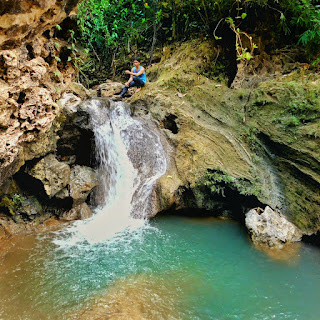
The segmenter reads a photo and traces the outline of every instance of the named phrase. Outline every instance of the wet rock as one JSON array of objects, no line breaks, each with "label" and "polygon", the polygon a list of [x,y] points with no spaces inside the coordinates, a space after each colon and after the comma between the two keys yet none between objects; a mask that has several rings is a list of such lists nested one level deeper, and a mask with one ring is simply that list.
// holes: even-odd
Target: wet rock
[{"label": "wet rock", "polygon": [[85,203],[81,203],[80,205],[77,205],[74,207],[69,211],[63,214],[60,218],[60,219],[65,221],[82,220],[89,218],[93,215],[92,211],[89,206]]},{"label": "wet rock", "polygon": [[302,234],[300,230],[293,224],[286,219],[285,216],[272,210],[270,207],[266,206],[266,207],[263,211],[260,209],[253,209],[249,211],[246,215],[245,223],[248,229],[252,239],[255,244],[261,244],[266,245],[270,247],[275,247],[280,248],[286,243],[295,242],[301,240]]},{"label": "wet rock", "polygon": [[22,224],[16,223],[11,219],[7,217],[0,217],[0,228],[4,230],[4,232],[7,237],[16,234],[20,234],[26,232],[26,228],[25,224],[21,223]]},{"label": "wet rock", "polygon": [[45,193],[50,197],[52,197],[65,187],[69,183],[70,179],[70,173],[71,171],[69,165],[58,161],[52,153],[41,160],[31,169],[27,169],[27,173],[33,177],[41,181],[44,187]]},{"label": "wet rock", "polygon": [[92,168],[81,166],[76,166],[71,169],[70,184],[70,196],[74,199],[74,203],[78,204],[79,203],[83,202],[87,199],[88,195],[93,188],[98,185],[98,181],[96,173]]}]

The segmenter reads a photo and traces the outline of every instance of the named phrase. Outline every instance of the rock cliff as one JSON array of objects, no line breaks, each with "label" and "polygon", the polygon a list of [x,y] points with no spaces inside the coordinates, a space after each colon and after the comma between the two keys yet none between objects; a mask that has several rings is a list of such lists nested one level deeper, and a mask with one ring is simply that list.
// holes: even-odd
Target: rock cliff
[{"label": "rock cliff", "polygon": [[[75,56],[69,41],[70,34],[69,30],[74,27],[74,13],[78,0],[46,0],[32,1],[28,0],[10,1],[5,0],[0,2],[0,188],[0,227],[2,235],[19,232],[26,227],[19,228],[10,219],[16,222],[32,221],[31,230],[35,224],[49,218],[52,214],[51,201],[53,197],[62,202],[64,208],[71,209],[81,216],[90,214],[84,202],[89,190],[82,191],[80,186],[76,191],[83,195],[80,201],[76,199],[76,204],[72,206],[73,196],[69,194],[69,190],[58,198],[58,193],[64,188],[75,182],[72,175],[76,161],[67,163],[58,160],[54,154],[63,143],[57,144],[63,120],[68,124],[68,116],[62,116],[61,105],[55,103],[66,89],[75,79],[77,72],[73,62]],[[75,125],[73,131],[74,135],[80,134]],[[92,169],[81,166],[81,170],[87,171]],[[97,183],[92,180],[91,190]],[[45,162],[45,168],[40,167]],[[84,165],[81,161],[76,164]],[[34,191],[28,192],[28,188]]]},{"label": "rock cliff", "polygon": [[[30,1],[2,1],[0,7],[0,68],[0,186],[9,177],[13,175],[27,160],[42,156],[55,149],[55,135],[52,123],[59,111],[59,107],[55,102],[60,96],[65,87],[73,80],[76,74],[72,61],[68,61],[71,53],[65,40],[55,36],[58,31],[55,26],[68,16],[71,10],[75,8],[77,1],[58,1],[52,0]],[[67,29],[62,31],[67,34]]]},{"label": "rock cliff", "polygon": [[[235,215],[243,221],[248,208],[267,205],[283,214],[306,234],[316,233],[320,228],[320,182],[319,177],[320,167],[319,94],[320,82],[312,72],[302,80],[298,63],[290,65],[290,60],[285,55],[275,54],[267,59],[268,69],[264,67],[263,56],[255,71],[254,82],[236,89],[227,88],[226,82],[208,76],[217,54],[216,50],[210,42],[201,42],[193,41],[182,45],[162,57],[161,62],[151,67],[148,71],[150,81],[142,91],[131,98],[136,113],[141,115],[148,113],[157,120],[166,137],[171,143],[171,165],[166,175],[161,178],[158,184],[159,210],[176,209],[183,209],[195,214],[197,209],[212,210],[220,215]],[[265,70],[271,69],[274,63],[273,74]]]}]

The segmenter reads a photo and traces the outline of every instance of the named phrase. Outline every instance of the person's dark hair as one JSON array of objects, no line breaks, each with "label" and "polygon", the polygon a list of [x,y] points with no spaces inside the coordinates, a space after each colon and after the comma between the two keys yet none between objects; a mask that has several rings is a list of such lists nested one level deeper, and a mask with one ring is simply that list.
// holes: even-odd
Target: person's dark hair
[{"label": "person's dark hair", "polygon": [[136,57],[132,60],[134,61],[136,61],[140,62],[140,58]]}]

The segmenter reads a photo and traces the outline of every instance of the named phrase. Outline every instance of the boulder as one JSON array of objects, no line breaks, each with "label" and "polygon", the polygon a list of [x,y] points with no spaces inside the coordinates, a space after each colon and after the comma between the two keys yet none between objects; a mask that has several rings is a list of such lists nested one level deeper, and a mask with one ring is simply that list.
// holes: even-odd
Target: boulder
[{"label": "boulder", "polygon": [[69,211],[63,214],[60,219],[63,220],[68,221],[79,220],[83,220],[91,217],[93,214],[90,208],[86,203],[81,203],[83,204],[77,205],[74,207]]},{"label": "boulder", "polygon": [[280,213],[275,212],[268,205],[263,211],[260,209],[252,209],[246,214],[245,223],[249,231],[252,240],[255,244],[259,244],[266,245],[272,247],[281,248],[285,243],[292,242],[300,241],[302,236],[301,232],[295,225],[288,221],[284,215]]},{"label": "boulder", "polygon": [[104,97],[108,97],[112,96],[121,92],[124,86],[124,85],[118,82],[112,82],[111,80],[107,80],[106,83],[104,83],[94,88],[97,90],[98,94],[98,96]]},{"label": "boulder", "polygon": [[41,160],[31,169],[27,169],[27,173],[33,177],[39,180],[43,183],[44,189],[46,193],[50,198],[57,194],[61,190],[69,183],[70,179],[70,173],[71,171],[69,166],[65,163],[58,161],[52,153]]},{"label": "boulder", "polygon": [[29,197],[29,198],[22,200],[19,208],[18,209],[18,213],[21,214],[27,215],[28,217],[32,219],[33,218],[37,215],[41,214],[43,210],[42,211],[42,207],[38,200],[34,197]]},{"label": "boulder", "polygon": [[75,93],[64,93],[62,97],[59,101],[58,104],[62,104],[61,105],[66,113],[73,113],[77,111],[77,106],[82,102],[81,98],[74,94]]},{"label": "boulder", "polygon": [[70,92],[71,92],[77,96],[81,99],[83,100],[87,99],[90,95],[89,91],[80,83],[74,82],[73,82],[68,86],[67,91]]},{"label": "boulder", "polygon": [[89,167],[81,166],[78,165],[73,167],[71,171],[70,182],[70,196],[74,199],[74,203],[78,204],[84,202],[87,198],[88,195],[93,188],[98,185],[98,181],[96,173],[93,169]]}]

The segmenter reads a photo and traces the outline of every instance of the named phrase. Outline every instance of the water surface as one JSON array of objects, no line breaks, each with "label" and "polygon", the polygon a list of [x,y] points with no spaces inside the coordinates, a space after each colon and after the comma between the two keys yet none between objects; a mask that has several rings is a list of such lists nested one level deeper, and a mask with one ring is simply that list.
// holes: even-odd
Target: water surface
[{"label": "water surface", "polygon": [[318,249],[307,245],[302,245],[298,255],[285,262],[276,261],[252,247],[244,231],[237,223],[212,219],[194,219],[179,217],[159,217],[134,232],[120,234],[112,241],[91,244],[84,242],[73,245],[62,240],[70,234],[62,232],[42,234],[37,236],[26,236],[10,243],[0,256],[0,294],[2,302],[0,306],[0,319],[6,320],[73,319],[206,319],[293,319],[314,320],[319,319],[320,309],[320,253]]}]

